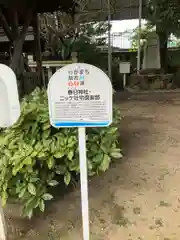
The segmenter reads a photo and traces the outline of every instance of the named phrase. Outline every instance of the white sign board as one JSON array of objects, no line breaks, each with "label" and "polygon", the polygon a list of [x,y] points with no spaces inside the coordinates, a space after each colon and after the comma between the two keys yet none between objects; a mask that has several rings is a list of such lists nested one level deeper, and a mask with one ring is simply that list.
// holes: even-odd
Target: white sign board
[{"label": "white sign board", "polygon": [[9,127],[13,125],[18,119],[20,115],[20,106],[18,93],[16,77],[12,69],[7,66],[3,64],[0,64],[0,127],[3,128]]},{"label": "white sign board", "polygon": [[94,126],[102,127],[109,126],[112,121],[112,86],[110,80],[106,74],[101,70],[94,66],[82,63],[75,63],[66,66],[57,71],[50,79],[48,87],[49,111],[50,117],[50,121],[53,126],[57,128],[64,127],[96,127]]},{"label": "white sign board", "polygon": [[[16,77],[14,73],[11,68],[3,64],[0,64],[0,127],[3,128],[9,127],[13,125],[18,119],[20,116],[20,106],[17,86]],[[0,202],[0,239],[2,240],[6,240],[6,236],[7,234],[5,225],[4,216],[1,204],[1,200]]]},{"label": "white sign board", "polygon": [[121,73],[126,74],[130,73],[130,62],[120,62],[119,67],[120,74]]},{"label": "white sign board", "polygon": [[85,127],[105,127],[110,125],[112,121],[112,87],[111,82],[107,75],[101,70],[94,66],[82,63],[75,63],[66,66],[57,71],[50,79],[48,87],[48,96],[50,120],[52,126],[57,128],[66,127],[78,127],[80,168],[81,184],[81,202],[82,208],[83,230],[83,240],[90,240],[89,229],[89,218],[88,195],[87,161],[86,152],[86,136]]}]

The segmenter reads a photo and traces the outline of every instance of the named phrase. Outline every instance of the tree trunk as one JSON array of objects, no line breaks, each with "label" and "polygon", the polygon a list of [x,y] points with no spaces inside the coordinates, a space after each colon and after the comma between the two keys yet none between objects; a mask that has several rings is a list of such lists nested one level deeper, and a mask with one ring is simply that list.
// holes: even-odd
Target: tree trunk
[{"label": "tree trunk", "polygon": [[20,70],[18,73],[18,67],[19,69],[22,54],[23,48],[23,46],[25,38],[24,36],[19,36],[14,42],[14,49],[11,62],[10,65],[10,66],[14,72],[19,74]]},{"label": "tree trunk", "polygon": [[168,54],[167,56],[168,50],[168,45],[167,47],[168,41],[168,34],[166,32],[158,31],[157,30],[157,34],[159,37],[160,57],[161,68],[165,70],[165,73],[168,69],[168,65],[167,63],[168,59]]},{"label": "tree trunk", "polygon": [[36,12],[33,16],[33,23],[34,37],[36,49],[35,50],[37,68],[38,73],[39,73],[42,84],[44,87],[44,88],[46,87],[45,80],[44,72],[42,64],[42,56],[41,49],[40,36],[40,32],[39,21],[37,13]]},{"label": "tree trunk", "polygon": [[[32,11],[33,10],[29,9],[26,15],[26,17],[24,25],[22,30],[21,31],[18,36],[15,36],[14,41],[14,49],[10,66],[15,73],[17,73],[19,68],[22,54],[23,48],[23,46],[28,29],[30,23],[32,18]],[[20,27],[18,26],[17,26],[18,28]]]}]

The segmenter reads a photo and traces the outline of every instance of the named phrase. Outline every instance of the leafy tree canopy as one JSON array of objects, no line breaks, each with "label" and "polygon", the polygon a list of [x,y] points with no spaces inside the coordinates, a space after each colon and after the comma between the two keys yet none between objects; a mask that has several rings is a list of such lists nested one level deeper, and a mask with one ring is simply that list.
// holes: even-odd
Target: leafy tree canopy
[{"label": "leafy tree canopy", "polygon": [[[29,26],[32,25],[34,29],[38,29],[37,25],[38,23],[37,13],[46,12],[57,11],[59,8],[61,11],[70,12],[73,16],[76,6],[75,0],[54,0],[50,1],[34,0],[0,0],[0,23],[6,35],[11,43],[13,50],[13,52],[10,64],[11,67],[18,76],[24,71],[22,67],[20,71],[20,63],[22,52],[26,34]],[[21,31],[20,26],[24,26]],[[36,41],[37,43],[37,38]]]},{"label": "leafy tree canopy", "polygon": [[179,0],[149,0],[147,6],[147,19],[150,23],[152,25],[156,26],[157,30],[162,32],[166,32],[168,36],[169,35],[172,33],[175,34],[179,32],[180,30],[180,21],[179,23],[180,17],[180,7]]},{"label": "leafy tree canopy", "polygon": [[[70,58],[73,51],[78,52],[79,56],[78,58],[80,62],[81,61],[95,65],[101,64],[101,66],[107,66],[107,59],[103,57],[98,47],[106,44],[106,37],[109,26],[107,22],[89,22],[82,24],[80,22],[76,21],[69,15],[64,13],[64,14],[58,12],[54,14],[43,14],[41,18],[45,18],[46,25],[44,29],[42,29],[42,33],[45,37],[47,41],[47,47],[50,51],[52,55],[57,55],[61,57],[61,58],[65,60]],[[50,18],[50,21],[47,20]]]},{"label": "leafy tree canopy", "polygon": [[[140,34],[141,44],[142,48],[143,47],[146,41],[148,33],[155,30],[155,27],[148,22],[141,28]],[[133,34],[131,38],[132,48],[135,49],[138,47],[138,41],[139,27],[138,27],[134,29]]]}]

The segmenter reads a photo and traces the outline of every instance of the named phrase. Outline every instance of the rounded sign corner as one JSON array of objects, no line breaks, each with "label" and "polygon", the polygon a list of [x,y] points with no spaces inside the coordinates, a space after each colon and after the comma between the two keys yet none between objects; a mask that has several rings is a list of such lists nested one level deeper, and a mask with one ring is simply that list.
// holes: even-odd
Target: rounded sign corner
[{"label": "rounded sign corner", "polygon": [[112,121],[113,120],[109,121],[105,127],[110,127],[108,126],[112,125]]},{"label": "rounded sign corner", "polygon": [[0,127],[10,127],[15,124],[18,120],[20,116],[20,105],[18,91],[16,76],[12,69],[6,65],[2,64],[0,64],[0,106],[1,104],[0,113]]}]

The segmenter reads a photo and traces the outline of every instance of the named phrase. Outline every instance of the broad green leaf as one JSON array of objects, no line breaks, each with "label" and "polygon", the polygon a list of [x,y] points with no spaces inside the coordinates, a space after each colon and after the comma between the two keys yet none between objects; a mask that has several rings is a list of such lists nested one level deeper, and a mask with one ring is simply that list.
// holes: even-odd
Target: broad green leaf
[{"label": "broad green leaf", "polygon": [[58,159],[58,158],[62,158],[65,154],[64,152],[58,152],[54,154],[54,157]]},{"label": "broad green leaf", "polygon": [[17,142],[17,139],[15,139],[11,141],[9,145],[9,149],[13,149]]},{"label": "broad green leaf", "polygon": [[77,140],[75,136],[71,136],[68,140],[68,148],[72,148],[77,142]]},{"label": "broad green leaf", "polygon": [[52,141],[51,139],[43,139],[43,145],[46,147],[50,148],[50,145]]},{"label": "broad green leaf", "polygon": [[41,199],[39,203],[39,208],[41,212],[44,212],[45,208],[45,204],[43,199]]},{"label": "broad green leaf", "polygon": [[19,196],[18,194],[19,198],[23,198],[23,197],[26,192],[26,188],[24,188],[19,192]]},{"label": "broad green leaf", "polygon": [[36,188],[34,184],[32,183],[28,183],[28,191],[31,195],[35,196],[36,194]]},{"label": "broad green leaf", "polygon": [[50,147],[51,152],[53,155],[56,151],[56,146],[54,141],[52,141]]},{"label": "broad green leaf", "polygon": [[108,127],[108,134],[112,134],[112,135],[116,133],[118,129],[119,128],[114,127],[110,127],[109,129]]},{"label": "broad green leaf", "polygon": [[50,169],[52,169],[55,163],[54,157],[52,156],[50,157],[49,157],[47,161],[48,167]]},{"label": "broad green leaf", "polygon": [[91,152],[97,153],[99,149],[99,146],[97,144],[93,143],[89,145],[89,147],[91,150]]},{"label": "broad green leaf", "polygon": [[1,147],[4,146],[5,142],[4,136],[0,136],[0,145]]},{"label": "broad green leaf", "polygon": [[88,170],[92,170],[93,169],[93,165],[91,161],[88,160],[88,165],[87,163],[88,167]]},{"label": "broad green leaf", "polygon": [[71,180],[71,173],[68,171],[67,171],[64,176],[64,181],[67,186],[68,186]]},{"label": "broad green leaf", "polygon": [[[36,139],[32,138],[30,141],[31,146],[34,146],[35,142],[36,144]],[[34,151],[34,148],[33,149]]]},{"label": "broad green leaf", "polygon": [[35,149],[31,154],[31,156],[32,158],[37,156],[38,153]]},{"label": "broad green leaf", "polygon": [[30,182],[33,183],[39,181],[39,178],[35,177],[31,176],[33,177],[30,177]]},{"label": "broad green leaf", "polygon": [[2,189],[4,192],[7,190],[8,186],[8,181],[7,181],[5,182],[4,183]]},{"label": "broad green leaf", "polygon": [[120,149],[117,149],[117,151],[113,151],[111,154],[112,157],[118,159],[123,157],[123,156],[120,151]]},{"label": "broad green leaf", "polygon": [[102,143],[100,146],[100,147],[104,153],[108,153],[108,149],[106,145]]},{"label": "broad green leaf", "polygon": [[69,166],[68,166],[70,171],[72,172],[76,172],[79,173],[80,168],[79,163],[80,162],[78,162],[74,160],[74,162],[73,160],[70,164],[69,162]]},{"label": "broad green leaf", "polygon": [[109,163],[110,165],[111,160],[109,156],[105,154],[102,162],[100,166],[99,165],[99,170],[105,172],[109,167]]},{"label": "broad green leaf", "polygon": [[37,156],[37,157],[41,159],[41,158],[45,158],[46,156],[46,154],[43,150],[42,152],[39,152]]},{"label": "broad green leaf", "polygon": [[36,122],[34,123],[33,123],[31,131],[33,136],[34,135],[37,133],[38,129],[38,123]]},{"label": "broad green leaf", "polygon": [[68,159],[71,161],[72,160],[74,155],[74,151],[72,150],[70,150],[67,154]]},{"label": "broad green leaf", "polygon": [[31,157],[27,157],[23,160],[23,164],[26,165],[31,165],[32,163],[32,158]]},{"label": "broad green leaf", "polygon": [[11,158],[12,156],[11,151],[7,149],[5,149],[4,152],[7,157]]},{"label": "broad green leaf", "polygon": [[7,193],[8,192],[3,191],[1,194],[2,206],[4,207],[6,205],[8,196]]},{"label": "broad green leaf", "polygon": [[59,184],[58,181],[54,180],[52,180],[48,182],[48,185],[51,186],[57,186]]},{"label": "broad green leaf", "polygon": [[49,121],[47,122],[45,122],[42,127],[42,130],[46,130],[50,128],[51,126]]},{"label": "broad green leaf", "polygon": [[29,174],[31,174],[33,171],[33,165],[26,165],[26,169]]},{"label": "broad green leaf", "polygon": [[18,172],[22,171],[23,170],[23,166],[24,166],[23,162],[21,162],[15,165],[14,166],[12,170],[13,177],[14,176],[16,176]]},{"label": "broad green leaf", "polygon": [[33,151],[33,146],[32,148],[29,144],[25,144],[24,146],[25,152],[26,150],[26,155],[30,155]]},{"label": "broad green leaf", "polygon": [[53,196],[51,194],[47,193],[45,193],[42,197],[43,200],[48,201],[53,199]]},{"label": "broad green leaf", "polygon": [[42,150],[43,146],[44,145],[40,142],[36,142],[38,143],[35,145],[35,149],[38,153],[39,152]]},{"label": "broad green leaf", "polygon": [[96,155],[92,158],[92,162],[95,163],[101,163],[104,157],[104,154],[102,153],[100,153]]},{"label": "broad green leaf", "polygon": [[42,136],[42,138],[47,139],[49,136],[51,132],[51,129],[46,129],[48,130],[44,130]]}]

